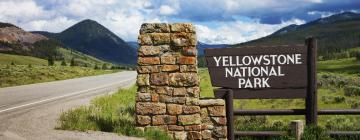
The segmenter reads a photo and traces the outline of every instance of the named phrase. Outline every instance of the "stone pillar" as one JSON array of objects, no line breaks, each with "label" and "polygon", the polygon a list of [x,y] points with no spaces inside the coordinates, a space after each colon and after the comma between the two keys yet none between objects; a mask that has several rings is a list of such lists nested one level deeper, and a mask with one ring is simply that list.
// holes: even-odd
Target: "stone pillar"
[{"label": "stone pillar", "polygon": [[152,24],[146,23],[141,26],[138,42],[140,46],[138,50],[138,66],[137,70],[138,74],[137,79],[138,91],[136,101],[136,121],[138,126],[143,128],[156,127],[165,130],[176,139],[201,139],[201,122],[199,100],[199,78],[197,72],[197,54],[196,45],[197,41],[194,26],[191,24],[168,24],[156,23]]}]

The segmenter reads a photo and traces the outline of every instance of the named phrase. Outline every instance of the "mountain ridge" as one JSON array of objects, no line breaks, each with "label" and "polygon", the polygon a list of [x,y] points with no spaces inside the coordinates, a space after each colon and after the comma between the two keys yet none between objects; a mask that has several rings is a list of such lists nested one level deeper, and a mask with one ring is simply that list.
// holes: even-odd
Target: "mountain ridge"
[{"label": "mountain ridge", "polygon": [[349,48],[360,47],[360,25],[360,14],[356,13],[348,12],[338,14],[334,15],[324,18],[320,18],[316,20],[300,25],[290,25],[286,27],[282,28],[275,32],[267,36],[257,39],[242,43],[231,45],[232,47],[251,46],[255,46],[260,45],[265,46],[269,45],[300,44],[304,44],[305,38],[311,36],[315,37],[318,41],[318,51],[320,56],[328,57],[329,53],[338,52]]},{"label": "mountain ridge", "polygon": [[136,51],[123,40],[108,29],[94,20],[87,19],[77,23],[70,27],[59,33],[42,32],[36,31],[35,32],[60,41],[67,47],[81,52],[95,57],[100,59],[106,61],[119,64],[134,64],[136,61]]}]

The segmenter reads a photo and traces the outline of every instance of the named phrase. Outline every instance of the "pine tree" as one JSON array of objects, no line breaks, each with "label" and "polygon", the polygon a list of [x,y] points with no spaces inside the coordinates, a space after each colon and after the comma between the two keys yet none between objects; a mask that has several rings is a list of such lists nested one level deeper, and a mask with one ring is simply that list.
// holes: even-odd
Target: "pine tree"
[{"label": "pine tree", "polygon": [[54,64],[54,60],[52,56],[49,56],[48,59],[48,66],[53,66]]},{"label": "pine tree", "polygon": [[98,65],[96,63],[94,67],[95,70],[99,69]]},{"label": "pine tree", "polygon": [[70,66],[76,66],[75,60],[76,59],[72,58],[70,64]]},{"label": "pine tree", "polygon": [[107,66],[105,62],[102,66],[103,71],[104,70],[107,69]]},{"label": "pine tree", "polygon": [[61,66],[67,66],[65,59],[63,61],[62,59]]}]

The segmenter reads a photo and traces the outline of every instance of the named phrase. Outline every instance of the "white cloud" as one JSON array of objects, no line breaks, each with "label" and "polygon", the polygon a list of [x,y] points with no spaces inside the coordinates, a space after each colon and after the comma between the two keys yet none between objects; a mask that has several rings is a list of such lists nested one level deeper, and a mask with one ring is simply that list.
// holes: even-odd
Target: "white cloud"
[{"label": "white cloud", "polygon": [[291,20],[282,22],[281,24],[263,24],[258,21],[252,22],[234,21],[236,22],[222,22],[220,26],[216,28],[210,28],[206,26],[197,24],[196,26],[198,39],[201,42],[209,43],[214,44],[226,44],[230,43],[231,44],[244,42],[252,40],[269,35],[274,32],[286,26],[293,24],[301,24],[305,23],[305,21],[298,19],[293,19]]},{"label": "white cloud", "polygon": [[[136,41],[141,23],[148,22],[179,22],[177,21],[193,22],[196,26],[199,40],[206,43],[237,43],[247,41],[268,35],[281,28],[290,24],[301,24],[305,21],[295,18],[287,21],[283,21],[279,24],[265,24],[253,18],[257,18],[266,11],[273,13],[283,13],[287,11],[295,11],[300,8],[303,8],[312,3],[323,3],[323,0],[264,0],[260,1],[240,0],[227,0],[223,1],[215,0],[187,0],[185,1],[177,0],[83,0],[0,0],[0,22],[8,22],[13,23],[27,30],[41,30],[53,32],[59,32],[84,19],[93,19],[111,30],[125,40],[130,41]],[[250,20],[238,18],[242,16],[247,16]],[[204,23],[200,20],[205,17]],[[307,14],[319,14],[310,12]],[[214,18],[209,20],[205,18]]]},{"label": "white cloud", "polygon": [[[20,20],[25,21],[30,21],[39,17],[47,16],[46,13],[43,9],[43,8],[39,6],[33,1],[18,1],[20,0],[16,1],[0,1],[0,20],[3,21],[15,23]],[[47,13],[47,14],[51,14],[52,13]]]},{"label": "white cloud", "polygon": [[160,5],[159,12],[161,15],[171,15],[176,14],[176,10],[173,8],[167,5],[162,5],[161,7]]}]

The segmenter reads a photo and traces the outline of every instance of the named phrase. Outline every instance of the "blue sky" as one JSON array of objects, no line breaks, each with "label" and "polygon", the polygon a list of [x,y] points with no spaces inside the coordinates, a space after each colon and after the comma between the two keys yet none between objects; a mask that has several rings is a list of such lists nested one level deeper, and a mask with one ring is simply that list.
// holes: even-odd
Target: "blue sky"
[{"label": "blue sky", "polygon": [[243,42],[259,38],[268,35],[281,28],[291,24],[302,24],[315,19],[328,16],[345,11],[360,12],[360,0],[0,0],[0,22],[9,22],[17,25],[28,31],[39,30],[54,32],[59,32],[84,19],[93,19],[108,28],[126,41],[136,41],[140,25],[145,22],[192,22],[196,27],[198,39],[201,42],[214,44],[219,43],[225,43],[230,44]]}]

